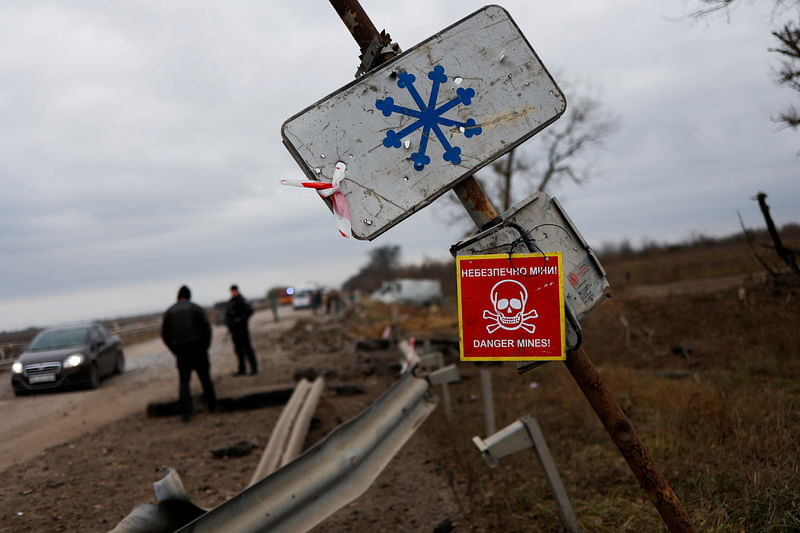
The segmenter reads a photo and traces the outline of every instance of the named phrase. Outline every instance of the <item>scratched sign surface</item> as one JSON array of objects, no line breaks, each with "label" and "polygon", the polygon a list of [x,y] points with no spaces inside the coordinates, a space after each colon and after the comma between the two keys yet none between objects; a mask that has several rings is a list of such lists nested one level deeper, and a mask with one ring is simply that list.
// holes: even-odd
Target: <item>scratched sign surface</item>
[{"label": "scratched sign surface", "polygon": [[347,173],[341,187],[350,209],[353,237],[371,240],[428,204],[469,175],[515,147],[557,119],[567,106],[563,95],[509,14],[499,6],[487,6],[444,30],[287,120],[282,127],[283,142],[310,180],[331,180],[337,160],[347,163]]}]

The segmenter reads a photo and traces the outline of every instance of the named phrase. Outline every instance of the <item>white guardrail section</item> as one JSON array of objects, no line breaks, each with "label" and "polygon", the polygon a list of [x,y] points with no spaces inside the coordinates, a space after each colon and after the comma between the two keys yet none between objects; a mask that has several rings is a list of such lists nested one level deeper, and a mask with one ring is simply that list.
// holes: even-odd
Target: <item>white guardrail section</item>
[{"label": "white guardrail section", "polygon": [[207,532],[234,531],[238,533],[257,532],[298,532],[307,531],[345,505],[365,492],[393,457],[414,433],[435,407],[435,400],[429,393],[430,385],[427,380],[407,373],[358,417],[338,427],[325,438],[291,462],[185,526],[180,532]]}]

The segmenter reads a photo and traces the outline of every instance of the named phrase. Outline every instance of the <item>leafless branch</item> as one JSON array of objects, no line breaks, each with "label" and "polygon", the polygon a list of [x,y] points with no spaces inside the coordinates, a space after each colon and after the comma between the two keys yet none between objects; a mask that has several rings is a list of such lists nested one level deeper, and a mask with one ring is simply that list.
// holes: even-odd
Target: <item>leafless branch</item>
[{"label": "leafless branch", "polygon": [[[787,87],[800,93],[800,24],[796,21],[800,20],[800,0],[773,0],[773,22],[778,16],[790,18],[770,34],[779,42],[777,47],[769,48],[770,52],[776,53],[781,59],[780,66],[775,75],[775,82],[779,85]],[[702,7],[690,13],[689,17],[697,19],[707,17],[713,13],[724,11],[729,20],[731,10],[734,6],[744,3],[740,0],[696,0],[696,4]],[[788,127],[797,128],[800,124],[800,114],[794,106],[790,106],[771,119]],[[756,0],[746,0],[752,4]],[[793,12],[790,16],[789,11]]]}]

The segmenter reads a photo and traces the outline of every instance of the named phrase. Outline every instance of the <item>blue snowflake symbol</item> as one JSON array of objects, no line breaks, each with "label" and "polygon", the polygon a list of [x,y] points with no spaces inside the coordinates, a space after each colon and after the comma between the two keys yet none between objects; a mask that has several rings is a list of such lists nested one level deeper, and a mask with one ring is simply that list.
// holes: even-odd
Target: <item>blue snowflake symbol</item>
[{"label": "blue snowflake symbol", "polygon": [[455,165],[461,164],[461,148],[450,144],[439,126],[456,127],[468,138],[482,134],[482,129],[471,117],[464,122],[447,118],[442,115],[460,104],[469,106],[476,92],[471,88],[458,88],[456,97],[436,107],[440,85],[448,80],[443,67],[438,65],[427,75],[432,82],[428,104],[425,103],[414,85],[417,77],[404,71],[398,74],[397,87],[407,89],[419,109],[412,109],[395,104],[392,97],[376,100],[376,108],[380,110],[384,116],[388,117],[395,113],[412,117],[416,120],[399,131],[388,130],[382,144],[388,148],[400,148],[404,137],[421,128],[422,132],[418,151],[412,154],[411,158],[417,171],[421,171],[431,161],[426,152],[431,130],[444,148],[443,159]]}]

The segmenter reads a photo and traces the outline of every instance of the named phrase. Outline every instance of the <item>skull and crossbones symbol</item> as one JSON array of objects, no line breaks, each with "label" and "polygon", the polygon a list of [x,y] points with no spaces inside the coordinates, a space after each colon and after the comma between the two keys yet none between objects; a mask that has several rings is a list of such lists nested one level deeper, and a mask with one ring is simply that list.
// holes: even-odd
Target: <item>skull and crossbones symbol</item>
[{"label": "skull and crossbones symbol", "polygon": [[515,330],[521,328],[529,333],[533,333],[536,326],[528,321],[539,317],[535,309],[526,312],[525,308],[528,300],[528,292],[523,284],[514,280],[506,279],[495,284],[491,290],[490,297],[494,310],[484,310],[482,318],[494,321],[485,327],[490,334],[501,328],[507,330]]}]

